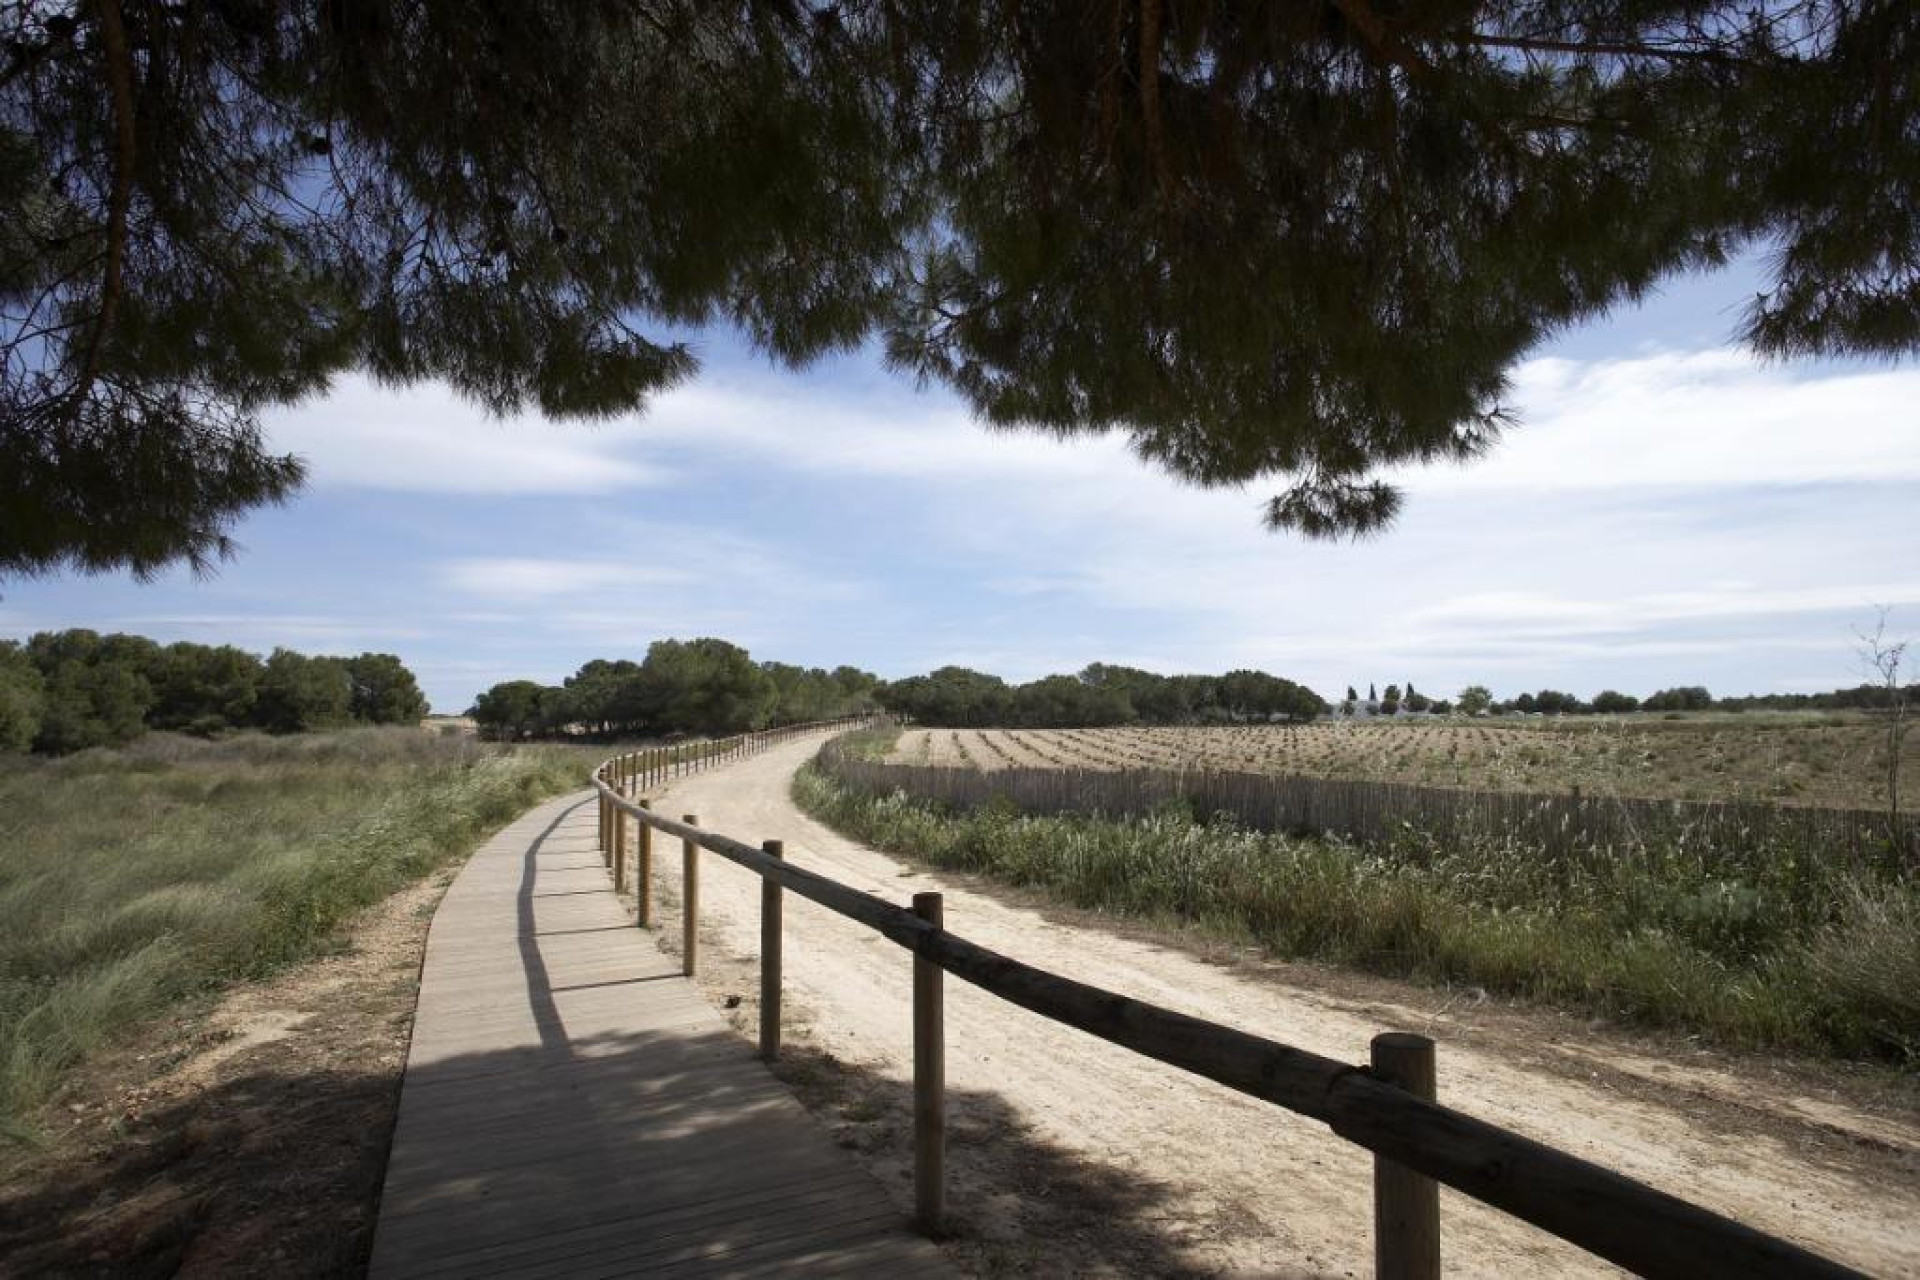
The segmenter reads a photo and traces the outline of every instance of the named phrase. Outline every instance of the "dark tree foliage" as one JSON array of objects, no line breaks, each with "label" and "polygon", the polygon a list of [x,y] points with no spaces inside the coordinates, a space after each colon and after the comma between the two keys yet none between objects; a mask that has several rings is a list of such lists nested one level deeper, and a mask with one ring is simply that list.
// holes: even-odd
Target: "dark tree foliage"
[{"label": "dark tree foliage", "polygon": [[1014,687],[995,676],[953,666],[890,683],[878,690],[879,703],[887,709],[927,725],[965,727],[1000,726],[1066,728],[1144,723],[1163,724],[1270,721],[1284,719],[1311,719],[1330,710],[1322,698],[1297,683],[1259,671],[1239,670],[1220,676],[1192,675],[1164,676],[1142,670],[1095,663],[1076,676],[1055,675]]},{"label": "dark tree foliage", "polygon": [[1379,467],[1481,453],[1506,423],[1506,372],[1538,341],[1657,283],[1757,245],[1772,250],[1772,278],[1742,320],[1743,337],[1765,354],[1908,354],[1920,340],[1920,8],[1903,0],[1427,0],[1264,0],[1043,0],[1005,7],[916,0],[766,3],[616,0],[476,5],[433,0],[89,0],[0,3],[0,573],[202,564],[225,553],[235,517],[296,490],[300,464],[264,450],[256,416],[356,367],[396,384],[439,377],[486,408],[589,418],[628,411],[695,370],[678,333],[717,320],[790,363],[879,336],[897,367],[957,387],[989,422],[1068,435],[1122,431],[1144,457],[1203,485],[1279,479],[1269,521],[1320,536],[1378,528],[1399,505]]},{"label": "dark tree foliage", "polygon": [[826,719],[875,709],[879,677],[846,665],[830,671],[772,662],[755,664],[746,650],[723,640],[705,638],[688,641],[664,640],[652,643],[644,661],[591,659],[557,688],[523,680],[498,683],[480,695],[470,712],[486,737],[509,740],[541,736],[639,737],[685,734],[721,735],[776,725]]},{"label": "dark tree foliage", "polygon": [[1534,695],[1534,710],[1547,715],[1579,714],[1587,709],[1580,699],[1569,693],[1548,689],[1543,689]]},{"label": "dark tree foliage", "polygon": [[477,721],[483,736],[510,741],[516,741],[535,736],[547,727],[548,716],[546,702],[553,691],[532,680],[515,680],[498,683],[479,695],[469,714]]},{"label": "dark tree foliage", "polygon": [[1686,686],[1657,691],[1642,700],[1641,709],[1647,711],[1665,712],[1670,711],[1703,711],[1713,708],[1714,701],[1709,691],[1702,686]]},{"label": "dark tree foliage", "polygon": [[260,683],[255,713],[256,724],[271,731],[288,733],[335,727],[346,724],[351,716],[352,682],[346,662],[336,657],[305,655],[279,647],[267,659]]},{"label": "dark tree foliage", "polygon": [[33,660],[20,645],[12,641],[0,641],[0,754],[25,752],[30,749],[39,732],[45,706],[45,682]]},{"label": "dark tree foliage", "polygon": [[230,646],[213,647],[183,641],[164,648],[152,679],[156,699],[147,717],[149,727],[206,735],[253,722],[253,712],[265,668],[259,657]]},{"label": "dark tree foliage", "polygon": [[883,708],[925,724],[963,727],[999,725],[1011,723],[1012,690],[1002,678],[956,666],[945,666],[925,675],[889,682],[878,691]]},{"label": "dark tree foliage", "polygon": [[1634,711],[1640,707],[1639,698],[1612,690],[1604,690],[1594,696],[1589,707],[1593,712],[1603,714],[1616,714]]},{"label": "dark tree foliage", "polygon": [[91,630],[77,629],[63,632],[35,634],[25,648],[44,681],[44,699],[33,749],[52,754],[123,743],[145,732],[145,717],[154,700],[150,678],[159,650],[152,642],[126,635],[101,636]]},{"label": "dark tree foliage", "polygon": [[351,685],[349,712],[354,721],[376,724],[418,723],[428,712],[428,703],[413,674],[395,654],[364,653],[345,661]]},{"label": "dark tree foliage", "polygon": [[[1891,710],[1899,694],[1884,684],[1875,685],[1863,684],[1850,688],[1811,694],[1760,694],[1716,699],[1713,704],[1715,709],[1729,711],[1766,710]],[[1905,696],[1909,702],[1920,702],[1920,682],[1905,687]]]},{"label": "dark tree foliage", "polygon": [[24,646],[0,640],[0,752],[32,749],[52,753],[124,744],[152,729],[208,736],[247,727],[289,732],[355,723],[416,723],[427,708],[412,674],[393,654],[363,654],[356,658],[310,657],[280,648],[267,661],[236,647],[179,642],[164,647],[144,637],[73,629],[35,634]]}]

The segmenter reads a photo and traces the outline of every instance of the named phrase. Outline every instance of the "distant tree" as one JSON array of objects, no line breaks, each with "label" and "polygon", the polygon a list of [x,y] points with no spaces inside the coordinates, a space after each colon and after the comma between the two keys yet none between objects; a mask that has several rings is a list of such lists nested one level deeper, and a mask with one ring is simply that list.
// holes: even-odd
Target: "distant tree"
[{"label": "distant tree", "polygon": [[1123,689],[1110,682],[1090,683],[1081,678],[1055,674],[1012,689],[1008,719],[1013,723],[1038,727],[1070,728],[1124,723],[1132,718],[1132,706]]},{"label": "distant tree", "polygon": [[557,692],[530,680],[516,680],[496,684],[480,695],[469,713],[475,720],[483,736],[497,740],[516,741],[533,736],[546,728],[545,702]]},{"label": "distant tree", "polygon": [[1640,704],[1638,698],[1612,690],[1605,690],[1596,695],[1592,700],[1591,707],[1594,712],[1604,714],[1616,714],[1636,711]]},{"label": "distant tree", "polygon": [[0,753],[19,753],[29,750],[39,732],[45,705],[45,682],[38,668],[20,645],[12,641],[0,641]]},{"label": "distant tree", "polygon": [[544,713],[557,731],[571,726],[602,737],[639,732],[657,722],[672,691],[666,688],[664,672],[656,671],[651,679],[642,671],[642,664],[626,659],[592,659],[563,681],[562,686],[544,704]]},{"label": "distant tree", "polygon": [[1398,712],[1401,700],[1400,688],[1394,684],[1389,684],[1380,700],[1380,712],[1385,715],[1393,715]]},{"label": "distant tree", "polygon": [[60,753],[128,742],[144,733],[154,691],[146,673],[154,667],[159,647],[142,638],[122,635],[101,636],[89,629],[34,634],[25,651],[42,675],[44,692],[40,722],[34,745],[37,751]]},{"label": "distant tree", "polygon": [[1327,704],[1316,694],[1295,682],[1260,671],[1241,670],[1228,673],[1220,678],[1220,702],[1233,718],[1243,720],[1265,720],[1281,717],[1296,720],[1309,720],[1327,711]]},{"label": "distant tree", "polygon": [[877,690],[883,682],[877,675],[848,665],[841,665],[832,671],[831,678],[840,691],[842,698],[842,710],[837,714],[850,714],[875,710],[878,705],[876,698]]},{"label": "distant tree", "polygon": [[1479,685],[1470,685],[1460,691],[1455,701],[1456,708],[1462,714],[1472,716],[1484,714],[1492,708],[1493,700],[1491,693],[1487,687]]},{"label": "distant tree", "polygon": [[770,715],[770,723],[785,724],[822,720],[871,709],[875,706],[873,693],[880,683],[878,677],[845,665],[831,673],[818,668],[805,668],[780,662],[762,662],[761,666],[775,685],[775,703]]},{"label": "distant tree", "polygon": [[1523,692],[1511,701],[1512,709],[1527,714],[1532,714],[1537,710],[1535,696],[1530,693]]},{"label": "distant tree", "polygon": [[1377,703],[1379,700],[1374,684],[1370,683],[1369,687],[1368,696],[1369,703]]},{"label": "distant tree", "polygon": [[955,666],[946,666],[925,675],[894,682],[881,690],[882,705],[927,725],[963,727],[1005,724],[1010,714],[1013,693],[1000,677]]},{"label": "distant tree", "polygon": [[1403,699],[1403,704],[1408,711],[1417,713],[1430,711],[1434,705],[1432,700],[1409,687]]},{"label": "distant tree", "polygon": [[69,660],[59,663],[45,675],[45,698],[35,750],[56,754],[94,747],[122,745],[145,732],[145,716],[153,694],[145,679],[129,665],[108,662],[86,663]]},{"label": "distant tree", "polygon": [[639,673],[642,701],[654,726],[663,732],[732,733],[759,727],[771,721],[779,694],[772,679],[742,648],[720,639],[702,638],[689,641],[663,640],[652,643]]},{"label": "distant tree", "polygon": [[428,712],[428,703],[414,676],[397,655],[381,653],[364,653],[345,661],[351,685],[349,709],[353,720],[376,724],[417,724]]},{"label": "distant tree", "polygon": [[1348,685],[1346,691],[1346,702],[1350,704],[1357,703],[1359,697],[1353,685]]},{"label": "distant tree", "polygon": [[1454,709],[1453,704],[1446,700],[1442,699],[1433,701],[1428,710],[1437,715],[1450,715]]},{"label": "distant tree", "polygon": [[1564,692],[1548,689],[1543,689],[1534,695],[1534,709],[1544,714],[1551,715],[1575,714],[1584,710],[1584,704],[1575,696]]},{"label": "distant tree", "polygon": [[257,656],[230,646],[215,647],[183,642],[165,647],[154,679],[154,702],[148,717],[151,728],[207,735],[251,723],[264,666]]},{"label": "distant tree", "polygon": [[254,713],[255,723],[273,732],[298,732],[342,726],[350,721],[353,687],[347,663],[338,657],[304,655],[284,648],[276,648],[267,660],[260,681]]},{"label": "distant tree", "polygon": [[1656,712],[1685,711],[1702,711],[1712,709],[1714,699],[1706,688],[1699,686],[1687,686],[1662,690],[1650,695],[1641,702],[1641,709]]}]

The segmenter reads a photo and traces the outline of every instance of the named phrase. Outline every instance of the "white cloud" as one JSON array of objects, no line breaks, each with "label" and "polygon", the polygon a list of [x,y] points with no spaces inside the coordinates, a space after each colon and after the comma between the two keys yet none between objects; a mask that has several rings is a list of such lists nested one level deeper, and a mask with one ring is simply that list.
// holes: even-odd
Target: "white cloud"
[{"label": "white cloud", "polygon": [[269,414],[266,423],[267,442],[275,450],[299,454],[308,461],[314,485],[437,493],[504,494],[545,493],[602,493],[663,482],[667,472],[648,461],[622,454],[620,427],[602,423],[554,423],[532,413],[498,420],[436,383],[400,389],[382,387],[362,376],[341,379],[327,396]]},{"label": "white cloud", "polygon": [[1812,375],[1791,366],[1769,365],[1733,349],[1664,353],[1587,363],[1552,357],[1529,361],[1516,372],[1514,400],[1521,422],[1487,458],[1463,466],[1411,469],[1396,476],[1417,494],[1461,490],[1590,490],[1648,486],[1704,488],[1920,479],[1920,370],[1828,368]]},{"label": "white cloud", "polygon": [[1779,589],[1726,587],[1582,598],[1523,591],[1482,592],[1459,596],[1413,610],[1410,622],[1432,625],[1525,627],[1531,633],[1587,633],[1642,629],[1656,624],[1841,611],[1867,613],[1876,606],[1920,603],[1920,578],[1902,583],[1877,582],[1852,585],[1818,585]]},{"label": "white cloud", "polygon": [[599,591],[680,585],[694,580],[687,571],[638,562],[510,557],[457,559],[441,566],[441,581],[455,591],[506,601],[529,601],[578,596]]}]

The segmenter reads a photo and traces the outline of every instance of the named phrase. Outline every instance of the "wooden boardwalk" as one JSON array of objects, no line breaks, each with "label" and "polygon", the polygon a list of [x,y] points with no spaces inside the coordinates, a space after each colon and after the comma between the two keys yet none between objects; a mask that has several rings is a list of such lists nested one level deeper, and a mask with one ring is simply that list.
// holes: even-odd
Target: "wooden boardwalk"
[{"label": "wooden boardwalk", "polygon": [[455,879],[433,920],[371,1262],[373,1276],[542,1276],[830,1274],[944,1275],[949,1269],[939,1251],[915,1235],[876,1181],[832,1142],[631,918],[613,893],[597,847],[595,806],[578,794],[539,807],[489,841]]}]

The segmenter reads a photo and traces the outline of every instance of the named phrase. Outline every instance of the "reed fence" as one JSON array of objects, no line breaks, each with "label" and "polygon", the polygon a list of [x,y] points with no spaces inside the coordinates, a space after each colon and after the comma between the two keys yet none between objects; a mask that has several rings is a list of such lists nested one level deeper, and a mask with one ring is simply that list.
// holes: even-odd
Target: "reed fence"
[{"label": "reed fence", "polygon": [[1236,771],[1011,767],[988,770],[863,759],[834,744],[820,755],[822,771],[849,788],[872,796],[896,792],[961,810],[1008,802],[1024,814],[1140,815],[1173,803],[1187,805],[1200,817],[1223,814],[1251,830],[1325,833],[1368,844],[1389,842],[1414,831],[1439,841],[1509,840],[1557,857],[1624,851],[1658,845],[1701,846],[1732,859],[1789,848],[1894,867],[1920,864],[1920,814],[1808,807],[1746,802],[1681,802],[1595,795],[1503,792]]},{"label": "reed fence", "polygon": [[[1591,1162],[1436,1103],[1433,1041],[1393,1031],[1374,1037],[1367,1064],[1342,1062],[1058,975],[987,949],[946,928],[940,894],[916,894],[909,909],[791,863],[777,840],[758,847],[700,828],[693,814],[676,821],[653,812],[644,794],[675,766],[648,751],[613,757],[594,770],[604,857],[618,886],[632,875],[640,897],[639,926],[652,926],[648,893],[654,832],[682,841],[682,929],[690,944],[697,937],[699,852],[713,853],[762,877],[760,1052],[770,1060],[780,1053],[782,895],[788,890],[861,923],[912,953],[915,1119],[915,1194],[918,1222],[928,1232],[940,1231],[944,1213],[944,1031],[942,977],[949,973],[1017,1006],[1145,1056],[1325,1123],[1341,1137],[1375,1153],[1374,1235],[1376,1274],[1399,1280],[1437,1280],[1440,1267],[1438,1184],[1445,1184],[1642,1275],[1680,1277],[1821,1277],[1858,1275],[1840,1264]],[[794,726],[783,731],[715,743],[702,762],[723,761],[821,726]],[[698,954],[688,945],[684,968],[695,973]],[[628,819],[637,823],[637,843],[627,842]]]}]

